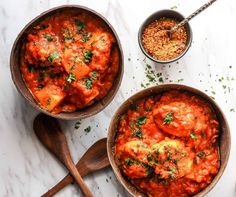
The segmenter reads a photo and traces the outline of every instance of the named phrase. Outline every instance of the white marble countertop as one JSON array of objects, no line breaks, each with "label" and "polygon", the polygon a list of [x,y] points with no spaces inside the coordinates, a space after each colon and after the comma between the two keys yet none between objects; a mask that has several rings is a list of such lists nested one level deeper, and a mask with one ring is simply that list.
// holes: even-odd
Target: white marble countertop
[{"label": "white marble countertop", "polygon": [[[125,71],[122,84],[115,98],[109,106],[100,113],[90,118],[84,119],[79,129],[74,129],[75,121],[61,121],[65,130],[74,161],[78,161],[87,148],[99,139],[106,136],[110,120],[114,112],[123,101],[142,88],[141,83],[146,84],[147,82],[144,71],[147,63],[152,65],[156,73],[163,72],[164,83],[175,82],[192,86],[201,90],[214,97],[216,101],[221,107],[227,118],[231,129],[232,143],[231,153],[228,165],[222,177],[213,190],[209,193],[208,197],[236,197],[235,187],[236,181],[236,120],[236,88],[236,67],[235,42],[236,28],[235,22],[236,16],[236,2],[232,0],[219,0],[206,11],[192,20],[191,24],[193,31],[193,44],[185,56],[177,62],[166,65],[156,65],[145,59],[138,45],[137,38],[138,28],[145,18],[155,11],[172,7],[184,14],[187,15],[203,4],[206,0],[191,1],[181,0],[141,0],[137,1],[119,0],[66,0],[0,0],[0,129],[0,196],[7,197],[37,197],[44,193],[62,178],[68,172],[45,149],[38,141],[32,129],[32,121],[38,112],[29,105],[19,94],[14,86],[10,76],[9,59],[11,47],[19,31],[32,19],[47,9],[64,4],[80,4],[91,8],[99,12],[107,18],[114,27],[120,38],[124,50],[125,66]],[[100,197],[121,196],[129,196],[117,180],[110,168],[85,178],[86,182],[96,196]],[[72,184],[56,195],[59,197],[68,196],[81,196],[79,189]],[[92,129],[89,133],[84,132],[84,128],[90,125]]]}]

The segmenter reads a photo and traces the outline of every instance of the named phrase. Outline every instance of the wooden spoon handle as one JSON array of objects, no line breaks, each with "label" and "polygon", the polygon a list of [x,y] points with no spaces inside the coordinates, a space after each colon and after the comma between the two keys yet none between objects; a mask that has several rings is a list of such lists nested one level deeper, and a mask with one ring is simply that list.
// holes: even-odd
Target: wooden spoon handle
[{"label": "wooden spoon handle", "polygon": [[76,166],[72,163],[73,164],[68,163],[68,165],[66,164],[70,173],[74,178],[76,183],[79,185],[81,190],[85,197],[93,197],[93,195],[85,183],[81,176],[77,170]]},{"label": "wooden spoon handle", "polygon": [[[73,177],[69,174],[66,176],[52,188],[47,192],[40,197],[52,197],[54,195],[66,186],[74,182],[74,181]],[[87,176],[87,175],[92,173],[92,171],[83,170],[82,166],[78,165],[77,168],[77,169],[79,172],[81,176],[82,177]]]}]

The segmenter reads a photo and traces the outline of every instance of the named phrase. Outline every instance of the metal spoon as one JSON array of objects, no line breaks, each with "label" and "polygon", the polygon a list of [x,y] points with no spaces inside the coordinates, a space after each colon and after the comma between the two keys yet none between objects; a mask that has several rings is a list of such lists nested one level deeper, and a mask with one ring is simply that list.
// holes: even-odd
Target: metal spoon
[{"label": "metal spoon", "polygon": [[173,33],[182,26],[184,25],[197,15],[203,11],[215,2],[217,0],[211,0],[202,6],[197,10],[189,16],[173,27],[169,30],[166,30],[169,35],[171,35]]},{"label": "metal spoon", "polygon": [[83,180],[76,167],[72,160],[67,143],[65,136],[57,120],[56,119],[43,114],[39,114],[35,119],[33,125],[34,130],[36,135],[38,138],[47,149],[52,153],[66,166],[70,173],[74,178],[76,182],[80,187],[81,190],[85,197],[93,197],[93,195]]},{"label": "metal spoon", "polygon": [[[85,153],[76,165],[76,167],[82,177],[110,166],[110,163],[107,154],[107,150],[106,146],[107,138],[103,138],[92,145]],[[66,186],[74,182],[74,181],[73,177],[69,174],[68,175],[63,178],[63,179],[47,192],[40,197],[51,197]]]}]

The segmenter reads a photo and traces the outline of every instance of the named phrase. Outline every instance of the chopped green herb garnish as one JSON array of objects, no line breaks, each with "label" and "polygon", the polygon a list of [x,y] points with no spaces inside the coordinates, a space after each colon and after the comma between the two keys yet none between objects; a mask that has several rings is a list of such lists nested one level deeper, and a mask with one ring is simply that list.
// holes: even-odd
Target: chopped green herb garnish
[{"label": "chopped green herb garnish", "polygon": [[151,107],[147,107],[145,110],[146,112],[150,112],[151,111]]},{"label": "chopped green herb garnish", "polygon": [[146,116],[142,116],[136,119],[136,125],[139,126],[145,124],[147,120]]},{"label": "chopped green herb garnish", "polygon": [[47,25],[43,24],[41,25],[40,26],[40,30],[43,30],[47,28]]},{"label": "chopped green herb garnish", "polygon": [[135,103],[133,103],[130,107],[131,110],[133,111],[137,111],[138,109],[138,105]]},{"label": "chopped green herb garnish", "polygon": [[96,80],[97,78],[97,71],[93,71],[92,73],[91,71],[91,78],[92,80]]},{"label": "chopped green herb garnish", "polygon": [[77,27],[78,32],[79,31],[83,29],[84,25],[79,19],[75,19],[75,23]]},{"label": "chopped green herb garnish", "polygon": [[35,69],[33,65],[27,65],[27,68],[29,72],[33,72]]},{"label": "chopped green herb garnish", "polygon": [[47,101],[47,105],[50,105],[51,102],[51,98],[48,98]]},{"label": "chopped green herb garnish", "polygon": [[76,80],[76,76],[74,74],[70,74],[66,77],[66,81],[69,83],[73,83],[71,82]]},{"label": "chopped green herb garnish", "polygon": [[196,155],[200,158],[202,158],[205,154],[205,152],[200,152]]},{"label": "chopped green herb garnish", "polygon": [[85,85],[87,89],[91,89],[93,85],[91,78],[86,78],[85,81]]},{"label": "chopped green herb garnish", "polygon": [[140,129],[137,131],[133,129],[132,132],[133,135],[139,138],[142,138],[142,130]]},{"label": "chopped green herb garnish", "polygon": [[153,159],[151,154],[148,154],[147,156],[147,160],[150,161]]},{"label": "chopped green herb garnish", "polygon": [[125,163],[129,166],[133,165],[134,162],[129,158],[128,157],[125,161]]},{"label": "chopped green herb garnish", "polygon": [[173,116],[173,112],[169,112],[168,114],[167,112],[165,119],[163,120],[163,124],[169,124],[174,120]]},{"label": "chopped green herb garnish", "polygon": [[177,6],[175,5],[170,8],[171,9],[177,9]]},{"label": "chopped green herb garnish", "polygon": [[48,38],[47,36],[47,41],[49,42],[53,41],[53,38],[49,36]]},{"label": "chopped green herb garnish", "polygon": [[182,157],[186,157],[187,154],[186,153],[182,153],[181,155]]},{"label": "chopped green herb garnish", "polygon": [[91,50],[86,50],[84,53],[84,61],[87,63],[91,62],[92,58],[93,55]]},{"label": "chopped green herb garnish", "polygon": [[73,128],[78,129],[80,127],[81,123],[82,122],[78,121],[75,123],[75,127]]},{"label": "chopped green herb garnish", "polygon": [[235,110],[236,109],[232,108],[231,107],[230,112],[235,112]]},{"label": "chopped green herb garnish", "polygon": [[48,58],[48,61],[51,63],[53,63],[55,59],[59,58],[60,56],[61,55],[57,52],[53,52]]},{"label": "chopped green herb garnish", "polygon": [[64,86],[63,89],[66,90],[68,89],[68,86]]},{"label": "chopped green herb garnish", "polygon": [[82,42],[86,42],[88,38],[88,35],[86,34],[84,34],[82,38]]},{"label": "chopped green herb garnish", "polygon": [[45,77],[45,73],[41,72],[40,71],[39,77],[39,81],[43,81],[43,80]]},{"label": "chopped green herb garnish", "polygon": [[43,84],[39,84],[37,87],[39,89],[41,89],[45,86]]},{"label": "chopped green herb garnish", "polygon": [[75,69],[75,65],[72,65],[70,69],[70,71],[74,70]]},{"label": "chopped green herb garnish", "polygon": [[195,131],[191,131],[190,133],[190,137],[193,139],[197,139],[197,137],[195,133],[193,132]]},{"label": "chopped green herb garnish", "polygon": [[83,130],[86,131],[84,132],[89,133],[91,130],[91,126],[89,126]]}]

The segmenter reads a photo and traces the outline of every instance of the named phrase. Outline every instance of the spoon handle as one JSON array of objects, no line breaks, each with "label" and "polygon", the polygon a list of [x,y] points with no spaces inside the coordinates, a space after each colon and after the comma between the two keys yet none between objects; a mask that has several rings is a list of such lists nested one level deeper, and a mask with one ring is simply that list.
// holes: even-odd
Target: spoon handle
[{"label": "spoon handle", "polygon": [[171,33],[175,32],[178,28],[184,25],[193,18],[197,15],[203,11],[215,2],[217,0],[211,0],[209,1],[193,13],[182,21],[175,26],[170,30],[170,34]]},{"label": "spoon handle", "polygon": [[76,167],[72,161],[73,160],[68,160],[68,163],[65,163],[65,164],[67,167],[70,173],[74,178],[76,183],[79,185],[81,190],[85,197],[93,197],[93,195],[83,180]]}]

